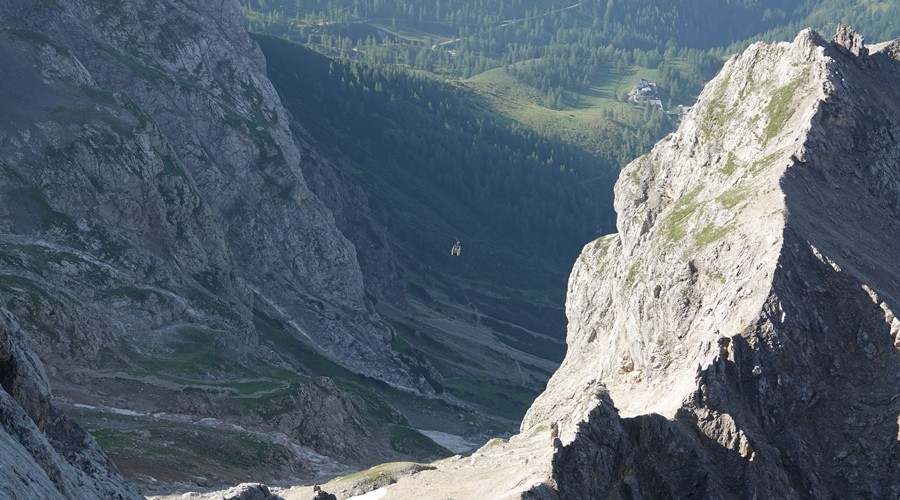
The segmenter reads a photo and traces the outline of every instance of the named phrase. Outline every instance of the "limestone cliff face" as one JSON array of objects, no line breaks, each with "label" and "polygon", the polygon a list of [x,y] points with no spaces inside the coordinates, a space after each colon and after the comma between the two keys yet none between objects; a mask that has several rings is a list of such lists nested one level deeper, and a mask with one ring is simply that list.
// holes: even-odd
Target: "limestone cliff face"
[{"label": "limestone cliff face", "polygon": [[52,405],[48,380],[42,362],[28,347],[25,334],[12,314],[4,309],[0,309],[0,480],[0,495],[4,498],[82,499],[106,498],[113,499],[141,498],[98,447],[94,439]]},{"label": "limestone cliff face", "polygon": [[900,41],[867,48],[859,36],[843,27],[833,43],[825,42],[816,32],[804,31],[792,43],[756,44],[729,62],[706,88],[684,124],[646,155],[626,166],[616,186],[617,232],[587,245],[572,271],[567,300],[569,323],[567,358],[522,422],[523,434],[550,421],[560,421],[562,447],[553,458],[554,485],[561,498],[745,497],[749,498],[896,497],[900,494],[900,320],[896,316],[900,303],[900,107]]},{"label": "limestone cliff face", "polygon": [[[165,352],[167,343],[187,326],[212,333],[216,344],[236,352],[256,352],[260,338],[254,321],[258,311],[291,327],[290,333],[353,370],[405,388],[431,392],[433,388],[408,361],[389,350],[390,329],[365,301],[365,284],[356,249],[337,227],[332,213],[308,187],[301,170],[328,170],[320,157],[288,128],[289,120],[265,74],[265,60],[244,31],[237,1],[189,3],[173,0],[27,2],[0,0],[0,47],[10,76],[3,79],[0,101],[7,119],[0,125],[0,190],[0,236],[4,243],[0,291],[25,322],[35,326],[42,351],[90,365],[128,349],[143,355]],[[388,282],[373,288],[390,290]]]},{"label": "limestone cliff face", "polygon": [[[326,207],[330,209],[335,219],[336,225],[354,246],[362,274],[366,292],[376,301],[383,301],[393,307],[407,312],[410,306],[406,294],[405,284],[399,262],[388,244],[386,230],[374,219],[369,206],[367,193],[346,176],[321,158],[311,149],[303,149],[301,153],[317,160],[304,162],[302,166],[303,174],[311,189]],[[291,127],[303,138],[306,134],[294,120]]]}]

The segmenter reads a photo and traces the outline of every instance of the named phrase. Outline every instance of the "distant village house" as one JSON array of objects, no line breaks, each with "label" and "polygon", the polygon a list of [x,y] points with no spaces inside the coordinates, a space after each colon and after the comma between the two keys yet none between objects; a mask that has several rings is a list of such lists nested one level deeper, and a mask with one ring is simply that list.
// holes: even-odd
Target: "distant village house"
[{"label": "distant village house", "polygon": [[657,84],[642,77],[637,80],[634,86],[628,94],[628,101],[639,104],[642,103],[648,103],[664,112],[671,123],[675,125],[684,119],[692,107],[679,105],[677,114],[673,113],[667,113],[660,97]]},{"label": "distant village house", "polygon": [[628,96],[628,100],[635,103],[649,102],[653,106],[655,106],[664,111],[663,105],[658,93],[658,89],[657,84],[644,78],[640,78],[629,93]]}]

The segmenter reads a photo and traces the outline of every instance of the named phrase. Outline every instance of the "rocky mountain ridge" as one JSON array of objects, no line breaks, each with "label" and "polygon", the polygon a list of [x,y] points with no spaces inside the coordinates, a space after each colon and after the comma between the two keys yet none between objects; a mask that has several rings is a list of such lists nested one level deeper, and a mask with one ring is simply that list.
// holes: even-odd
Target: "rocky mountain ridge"
[{"label": "rocky mountain ridge", "polygon": [[588,244],[572,271],[567,302],[569,348],[566,359],[523,420],[520,434],[506,442],[492,441],[471,457],[450,459],[385,487],[381,498],[510,497],[533,498],[748,498],[897,497],[900,493],[900,319],[896,318],[900,288],[896,239],[900,229],[900,93],[893,84],[900,75],[900,40],[868,47],[851,29],[842,26],[832,43],[807,29],[791,43],[756,44],[732,59],[706,88],[681,128],[623,170],[615,190],[619,232]]},{"label": "rocky mountain ridge", "polygon": [[[896,496],[900,491],[898,425],[900,382],[900,321],[895,317],[900,296],[895,239],[900,229],[900,122],[900,94],[891,83],[900,73],[900,40],[866,49],[860,36],[843,26],[830,44],[808,29],[789,44],[755,45],[730,61],[704,91],[686,124],[624,170],[615,190],[619,233],[588,245],[572,272],[568,300],[570,355],[523,421],[523,430],[549,419],[561,421],[563,449],[554,459],[554,474],[561,497],[582,492],[598,495],[745,497]],[[626,469],[602,471],[609,449],[596,455],[610,424],[597,404],[578,405],[583,395],[607,392],[619,410],[624,436],[618,449]]]}]

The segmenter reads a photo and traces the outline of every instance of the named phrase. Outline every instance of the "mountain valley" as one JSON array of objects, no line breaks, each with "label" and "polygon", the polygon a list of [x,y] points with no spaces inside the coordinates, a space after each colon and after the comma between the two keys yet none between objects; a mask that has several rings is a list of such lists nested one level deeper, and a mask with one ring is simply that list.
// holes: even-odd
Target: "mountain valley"
[{"label": "mountain valley", "polygon": [[[771,2],[742,2],[709,11],[710,19],[760,15],[744,32],[726,23],[703,38],[675,23],[662,30],[615,2],[583,2],[557,9],[517,0],[476,21],[470,3],[358,2],[355,8],[308,0],[289,3],[252,1],[203,5],[174,0],[0,2],[0,278],[0,444],[1,496],[52,498],[223,497],[269,493],[284,498],[313,498],[313,482],[342,499],[368,493],[386,498],[575,498],[900,496],[900,469],[896,250],[900,99],[891,83],[900,77],[900,41],[871,44],[842,24],[832,43],[806,29],[791,42],[774,42],[811,24],[847,18],[882,39],[896,38],[900,16],[889,2],[800,2],[792,12],[772,10]],[[662,107],[625,102],[625,94],[638,76],[660,81]],[[696,18],[688,7],[652,5],[640,12],[657,20]],[[694,105],[682,120],[673,109]],[[449,254],[458,237],[462,255]]]}]

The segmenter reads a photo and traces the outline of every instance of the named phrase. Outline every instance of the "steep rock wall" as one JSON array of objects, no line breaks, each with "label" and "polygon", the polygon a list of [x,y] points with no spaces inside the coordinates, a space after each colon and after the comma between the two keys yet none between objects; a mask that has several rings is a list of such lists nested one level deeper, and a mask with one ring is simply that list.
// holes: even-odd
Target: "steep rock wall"
[{"label": "steep rock wall", "polygon": [[[40,343],[47,353],[94,362],[103,348],[114,356],[126,347],[141,352],[159,351],[158,343],[183,325],[195,325],[215,333],[215,342],[238,353],[256,350],[259,336],[253,321],[255,309],[288,325],[293,335],[351,369],[404,388],[432,392],[434,388],[389,347],[390,329],[367,304],[356,250],[336,226],[331,211],[308,189],[300,166],[324,161],[291,133],[285,111],[265,74],[265,59],[244,31],[237,2],[190,5],[184,2],[147,0],[122,2],[0,2],[3,50],[16,65],[3,100],[12,117],[3,133],[0,160],[4,166],[4,239],[13,244],[5,265],[13,307],[29,322],[43,314]],[[36,293],[15,299],[16,280],[24,280]]]},{"label": "steep rock wall", "polygon": [[[806,30],[791,44],[755,45],[730,61],[704,91],[685,124],[624,170],[615,188],[619,232],[587,245],[572,273],[567,300],[569,330],[567,359],[525,417],[523,433],[549,421],[560,421],[562,447],[553,460],[554,482],[560,497],[813,497],[896,496],[900,491],[898,420],[900,413],[900,321],[895,317],[900,291],[896,237],[900,230],[897,203],[900,192],[900,94],[892,83],[900,69],[899,41],[867,50],[857,35],[843,28],[833,44]],[[619,412],[598,411],[614,401]]]}]

